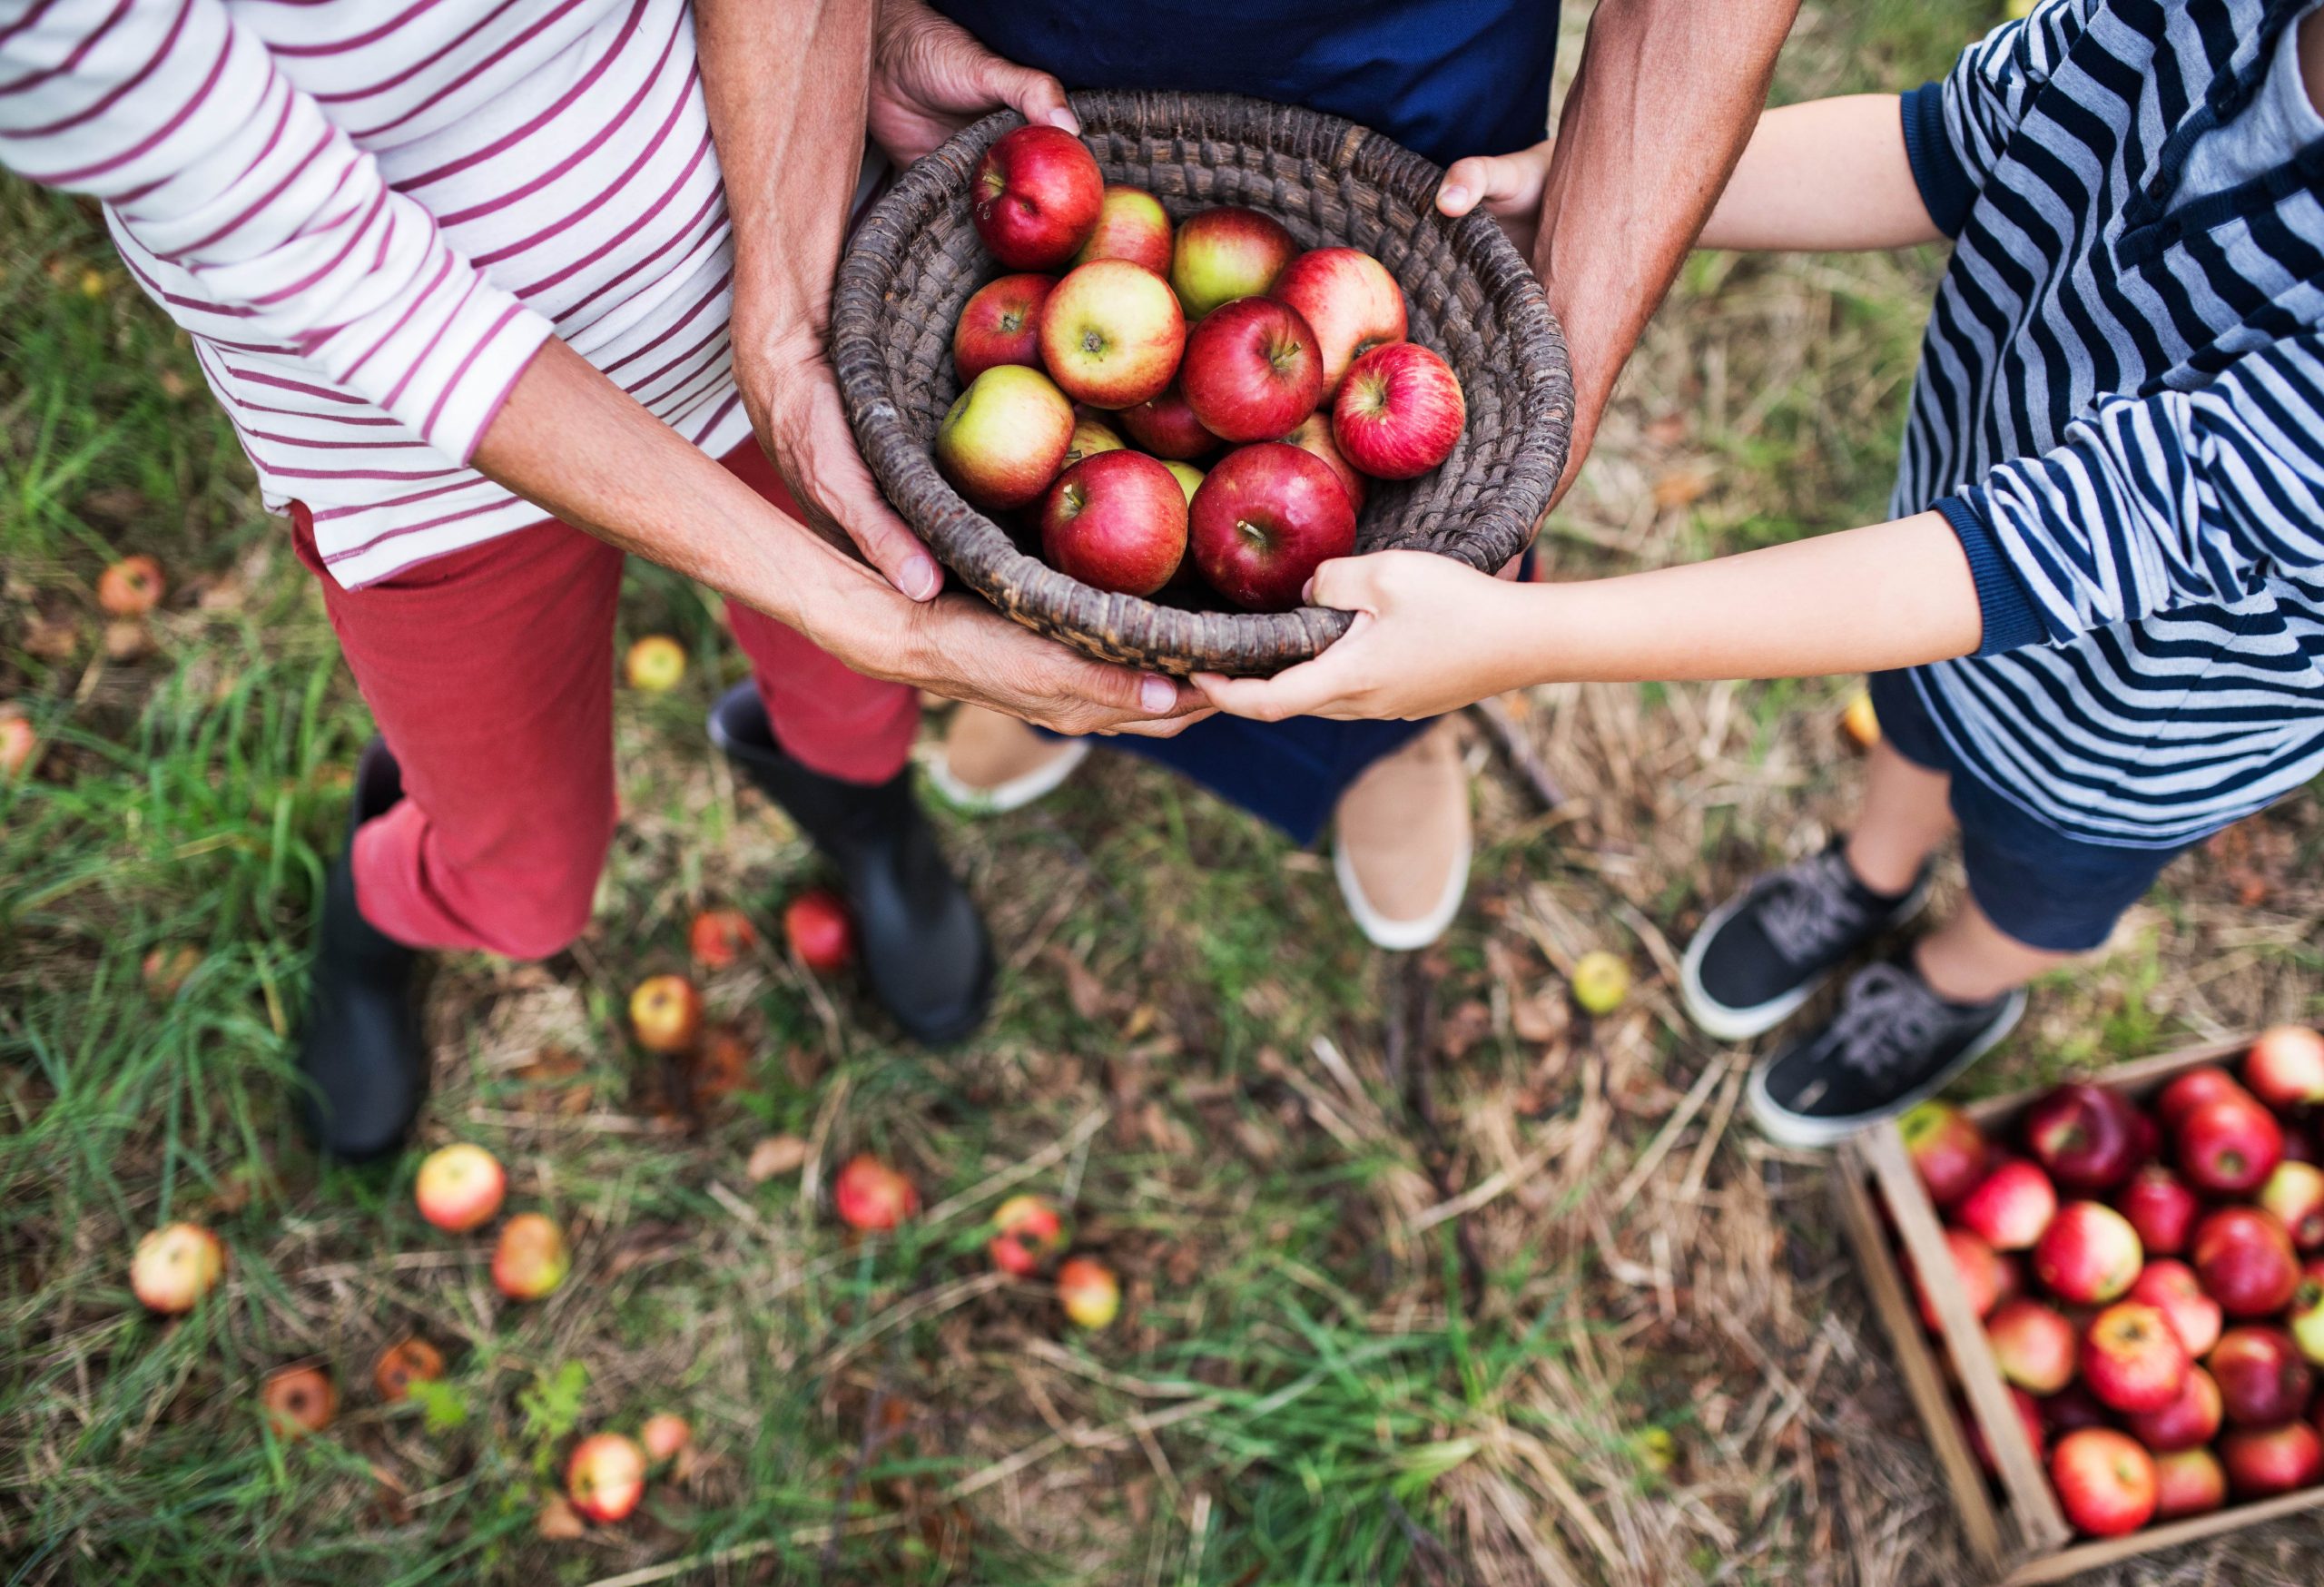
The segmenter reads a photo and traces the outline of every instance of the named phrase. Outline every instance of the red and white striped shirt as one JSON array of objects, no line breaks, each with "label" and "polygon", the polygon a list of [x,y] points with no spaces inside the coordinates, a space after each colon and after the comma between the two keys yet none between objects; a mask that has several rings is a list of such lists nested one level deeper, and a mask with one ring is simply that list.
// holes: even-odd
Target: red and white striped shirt
[{"label": "red and white striped shirt", "polygon": [[555,333],[694,444],[719,455],[749,436],[729,363],[732,247],[686,0],[0,0],[0,162],[34,181],[101,198],[127,268],[186,331],[276,510],[303,500],[330,572],[349,587],[537,520],[541,512],[465,466],[527,359]]}]

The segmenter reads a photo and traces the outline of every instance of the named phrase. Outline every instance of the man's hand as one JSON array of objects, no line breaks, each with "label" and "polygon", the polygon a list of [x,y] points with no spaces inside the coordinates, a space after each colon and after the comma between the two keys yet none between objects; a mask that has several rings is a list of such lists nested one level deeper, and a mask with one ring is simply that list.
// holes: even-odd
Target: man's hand
[{"label": "man's hand", "polygon": [[1014,108],[1031,123],[1054,125],[1078,134],[1079,128],[1056,77],[1010,62],[985,48],[972,34],[918,0],[879,0],[869,110],[869,129],[873,141],[900,168],[923,157],[961,128],[998,108]]},{"label": "man's hand", "polygon": [[[913,630],[902,646],[902,671],[892,675],[947,697],[979,705],[1061,733],[1171,736],[1213,712],[1197,692],[1162,676],[1089,659],[1029,630],[971,596],[949,596],[915,610]],[[862,671],[865,662],[850,660]]]}]

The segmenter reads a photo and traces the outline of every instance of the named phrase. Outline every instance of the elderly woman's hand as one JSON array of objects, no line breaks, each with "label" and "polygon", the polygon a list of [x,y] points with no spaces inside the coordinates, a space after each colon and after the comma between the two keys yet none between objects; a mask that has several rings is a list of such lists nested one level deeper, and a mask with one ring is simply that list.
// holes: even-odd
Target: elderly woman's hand
[{"label": "elderly woman's hand", "polygon": [[869,119],[870,136],[897,166],[907,165],[932,151],[958,130],[994,110],[1012,107],[1032,123],[1079,132],[1058,78],[1010,62],[984,47],[971,34],[918,0],[880,0],[873,50]]}]

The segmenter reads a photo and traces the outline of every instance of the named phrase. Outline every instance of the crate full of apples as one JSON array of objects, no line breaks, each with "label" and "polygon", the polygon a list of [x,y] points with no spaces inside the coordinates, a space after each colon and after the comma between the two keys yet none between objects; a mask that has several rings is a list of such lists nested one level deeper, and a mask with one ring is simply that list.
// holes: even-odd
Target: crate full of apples
[{"label": "crate full of apples", "polygon": [[[1928,1102],[1851,1147],[1842,1176],[1843,1208],[1941,1458],[1954,1476],[1971,1535],[2011,1583],[2044,1581],[2324,1500],[2324,1035],[2282,1025],[2243,1043],[2132,1065],[2035,1094],[1961,1109]],[[2000,1536],[2003,1511],[2021,1533],[2014,1548]]]},{"label": "crate full of apples", "polygon": [[1287,230],[1258,211],[1229,205],[1196,212],[1175,226],[1152,193],[1104,182],[1096,159],[1076,137],[1036,125],[998,138],[978,165],[970,195],[977,234],[1005,271],[970,297],[953,330],[952,355],[963,390],[937,429],[933,458],[946,478],[970,504],[1002,519],[1060,573],[1099,590],[1192,605],[1214,595],[1238,610],[1281,611],[1295,607],[1315,567],[1353,551],[1368,479],[1413,479],[1449,456],[1465,422],[1462,386],[1443,357],[1407,339],[1407,308],[1396,281],[1374,256],[1348,247],[1301,251]]}]

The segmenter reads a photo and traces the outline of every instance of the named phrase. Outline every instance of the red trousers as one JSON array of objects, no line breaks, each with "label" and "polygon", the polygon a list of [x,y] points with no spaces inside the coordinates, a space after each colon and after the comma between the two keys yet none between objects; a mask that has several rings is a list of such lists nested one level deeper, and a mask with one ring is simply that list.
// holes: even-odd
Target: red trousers
[{"label": "red trousers", "polygon": [[[555,518],[426,562],[359,590],[345,590],[323,574],[305,507],[292,508],[297,554],[320,578],[330,619],[358,684],[402,771],[405,800],[357,832],[352,866],[362,915],[388,936],[417,948],[481,950],[514,958],[540,958],[568,945],[584,929],[616,819],[611,726],[615,607],[625,554]],[[918,695],[910,686],[864,678],[776,621],[732,603],[729,615],[783,749],[812,770],[854,783],[882,783],[903,767],[917,728]],[[797,508],[753,442],[743,445],[724,465],[788,515]]]}]

